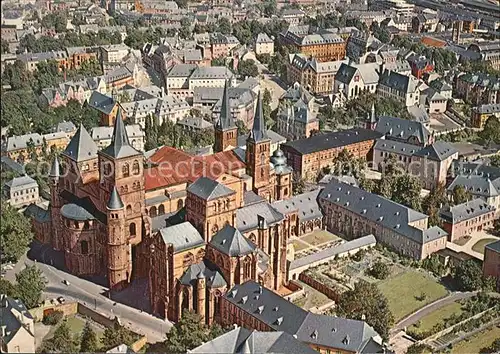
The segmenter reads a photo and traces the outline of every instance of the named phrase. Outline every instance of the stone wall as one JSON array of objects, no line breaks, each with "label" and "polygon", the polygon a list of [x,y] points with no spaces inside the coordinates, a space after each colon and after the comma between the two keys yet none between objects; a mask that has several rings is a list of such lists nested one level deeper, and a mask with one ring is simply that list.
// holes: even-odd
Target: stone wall
[{"label": "stone wall", "polygon": [[308,275],[304,273],[299,274],[299,279],[316,290],[322,293],[328,297],[329,298],[337,302],[339,299],[341,294],[337,289],[333,289],[328,286],[325,284],[319,282]]}]

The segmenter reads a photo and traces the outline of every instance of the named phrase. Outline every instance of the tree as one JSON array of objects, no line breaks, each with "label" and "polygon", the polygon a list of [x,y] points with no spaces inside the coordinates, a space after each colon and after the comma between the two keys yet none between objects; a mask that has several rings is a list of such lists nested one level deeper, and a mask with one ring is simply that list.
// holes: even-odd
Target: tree
[{"label": "tree", "polygon": [[390,272],[387,264],[381,261],[377,261],[371,268],[369,271],[369,274],[377,279],[381,280],[386,279],[389,275]]},{"label": "tree", "polygon": [[133,333],[128,330],[124,327],[120,325],[116,324],[114,328],[106,328],[101,339],[103,349],[107,350],[111,348],[115,347],[121,344],[131,345],[136,339]]},{"label": "tree", "polygon": [[243,60],[239,62],[238,67],[238,74],[244,77],[257,77],[259,74],[258,68],[254,60],[249,59],[247,60]]},{"label": "tree", "polygon": [[427,352],[431,352],[431,348],[425,344],[418,343],[414,343],[407,348],[406,354],[423,354]]},{"label": "tree", "polygon": [[26,217],[11,206],[9,204],[2,202],[1,210],[2,208],[0,228],[0,246],[5,260],[15,262],[24,254],[33,238],[33,233],[31,229],[31,223]]},{"label": "tree", "polygon": [[295,195],[301,194],[304,192],[305,186],[305,181],[300,177],[296,174],[293,175],[292,184],[292,194]]},{"label": "tree", "polygon": [[364,281],[356,282],[354,289],[344,292],[340,298],[337,307],[337,315],[352,319],[361,320],[364,318],[367,323],[371,326],[386,340],[388,339],[389,331],[394,322],[393,316],[389,308],[386,297],[382,294],[376,285]]},{"label": "tree", "polygon": [[40,302],[42,293],[46,287],[46,281],[41,270],[34,265],[32,266],[28,266],[16,275],[17,289],[18,295],[28,309],[36,307]]},{"label": "tree", "polygon": [[227,35],[231,34],[232,29],[230,20],[226,17],[222,17],[218,20],[217,25],[218,31],[222,33]]},{"label": "tree", "polygon": [[469,260],[460,262],[455,268],[454,271],[454,278],[458,285],[461,290],[466,291],[473,291],[478,290],[482,287],[483,283],[483,276],[481,268],[475,260]]},{"label": "tree", "polygon": [[180,23],[181,27],[179,31],[179,36],[184,39],[188,39],[191,38],[192,33],[191,28],[191,20],[187,17],[185,17],[181,19]]},{"label": "tree", "polygon": [[422,203],[422,207],[425,214],[429,215],[429,226],[441,226],[441,220],[439,214],[440,210],[446,205],[448,204],[448,201],[446,193],[446,189],[444,185],[440,183],[423,199]]},{"label": "tree", "polygon": [[491,166],[500,168],[500,155],[494,155],[489,158],[490,160],[490,164]]},{"label": "tree", "polygon": [[350,175],[356,178],[360,177],[361,173],[364,169],[364,162],[361,160],[356,158],[350,153],[345,149],[344,149],[335,157],[333,161],[334,165],[332,169],[334,174],[341,176],[342,175]]},{"label": "tree", "polygon": [[93,352],[97,352],[99,348],[98,343],[97,336],[95,332],[88,321],[87,321],[84,328],[83,329],[80,342],[80,352],[87,352],[91,353]]},{"label": "tree", "polygon": [[184,353],[199,346],[203,343],[211,339],[207,328],[199,315],[190,311],[184,311],[180,321],[175,324],[167,335],[167,339],[165,343],[167,347],[167,352],[176,353]]},{"label": "tree", "polygon": [[485,144],[495,143],[496,144],[500,144],[500,121],[497,117],[491,116],[486,122],[484,126],[484,128],[479,134],[480,138],[482,139]]},{"label": "tree", "polygon": [[49,339],[44,341],[42,345],[42,352],[49,353],[57,352],[66,353],[76,353],[78,348],[75,340],[72,334],[69,326],[66,321],[63,321],[59,327],[55,330],[53,337]]},{"label": "tree", "polygon": [[9,49],[9,44],[6,40],[2,39],[1,40],[1,54],[8,53]]},{"label": "tree", "polygon": [[4,278],[0,278],[0,294],[4,294],[7,296],[14,298],[18,298],[17,288],[9,281],[8,280]]},{"label": "tree", "polygon": [[[405,174],[394,177],[391,185],[392,187],[391,195],[390,199],[396,202],[407,206],[413,209],[417,210],[421,210],[421,199],[420,194],[422,187],[421,182],[419,178],[408,174]],[[384,177],[381,179],[384,180]]]},{"label": "tree", "polygon": [[465,187],[461,185],[456,185],[458,186],[455,186],[452,192],[453,204],[456,205],[464,203],[472,199],[472,194],[468,191],[467,191]]},{"label": "tree", "polygon": [[499,353],[500,351],[500,338],[498,338],[493,341],[493,343],[488,347],[483,348],[479,351],[481,354],[486,353]]}]

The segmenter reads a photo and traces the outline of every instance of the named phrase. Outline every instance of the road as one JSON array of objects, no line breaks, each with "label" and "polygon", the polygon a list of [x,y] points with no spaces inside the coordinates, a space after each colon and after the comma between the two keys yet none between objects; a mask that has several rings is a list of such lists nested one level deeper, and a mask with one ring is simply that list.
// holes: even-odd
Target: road
[{"label": "road", "polygon": [[[165,340],[166,332],[171,328],[172,324],[168,321],[155,317],[144,311],[111,300],[106,297],[108,289],[104,286],[95,283],[72,275],[51,265],[53,262],[49,246],[42,246],[37,249],[38,254],[36,258],[41,261],[25,258],[25,264],[29,265],[36,264],[39,269],[43,272],[47,280],[47,286],[44,294],[48,299],[55,298],[62,296],[68,301],[77,301],[82,303],[109,317],[118,316],[122,324],[128,328],[138,333],[147,335],[148,342],[153,343]],[[139,302],[149,303],[148,299],[141,293],[136,300]],[[69,281],[69,286],[62,283],[65,280]],[[21,267],[16,267],[15,270],[20,270]],[[7,277],[12,278],[11,273]]]},{"label": "road", "polygon": [[478,292],[455,292],[444,298],[437,300],[433,303],[429,304],[410,315],[398,323],[391,331],[393,335],[407,327],[415,323],[425,316],[441,308],[442,307],[459,300],[465,299],[473,296]]}]

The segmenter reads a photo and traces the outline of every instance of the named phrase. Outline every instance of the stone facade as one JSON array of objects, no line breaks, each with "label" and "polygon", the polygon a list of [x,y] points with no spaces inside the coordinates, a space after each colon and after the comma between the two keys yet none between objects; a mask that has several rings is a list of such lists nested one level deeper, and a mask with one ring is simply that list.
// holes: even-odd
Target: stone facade
[{"label": "stone facade", "polygon": [[497,289],[500,289],[500,241],[496,241],[485,246],[485,249],[483,265],[483,274],[488,277],[495,277],[497,282]]}]

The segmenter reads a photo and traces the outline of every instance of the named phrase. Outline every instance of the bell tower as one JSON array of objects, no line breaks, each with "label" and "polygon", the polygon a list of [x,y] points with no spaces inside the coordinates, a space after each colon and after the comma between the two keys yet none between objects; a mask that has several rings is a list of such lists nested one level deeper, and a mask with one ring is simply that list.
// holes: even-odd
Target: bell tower
[{"label": "bell tower", "polygon": [[225,151],[229,149],[237,147],[237,135],[238,129],[236,125],[232,116],[231,109],[229,101],[229,81],[226,79],[223,95],[221,109],[219,118],[215,125],[215,139],[214,152],[218,152]]},{"label": "bell tower", "polygon": [[[122,232],[129,245],[134,246],[139,244],[142,240],[145,192],[144,188],[143,155],[130,145],[123,121],[121,109],[117,111],[117,118],[115,122],[112,140],[110,145],[98,153],[99,160],[99,164],[101,199],[103,210],[109,206],[105,203],[115,191],[119,193],[120,199],[123,205],[123,214],[121,218],[124,224],[116,228]],[[126,249],[122,247],[119,257],[121,259],[127,257],[131,265],[133,253],[129,247]],[[110,254],[108,252],[108,264],[115,261]],[[130,281],[131,274],[130,270],[127,275]],[[110,288],[113,285],[110,278]]]},{"label": "bell tower", "polygon": [[61,250],[63,246],[61,240],[61,224],[60,211],[61,205],[59,184],[60,180],[60,167],[58,158],[56,156],[51,167],[49,175],[51,200],[50,204],[51,222],[51,228],[52,232],[51,243],[52,247],[56,250]]},{"label": "bell tower", "polygon": [[253,180],[253,191],[260,196],[270,201],[273,199],[273,186],[270,182],[270,145],[271,141],[268,136],[266,130],[263,112],[262,99],[260,92],[259,92],[257,105],[252,129],[247,139],[246,146],[246,166],[247,174],[251,176]]}]

